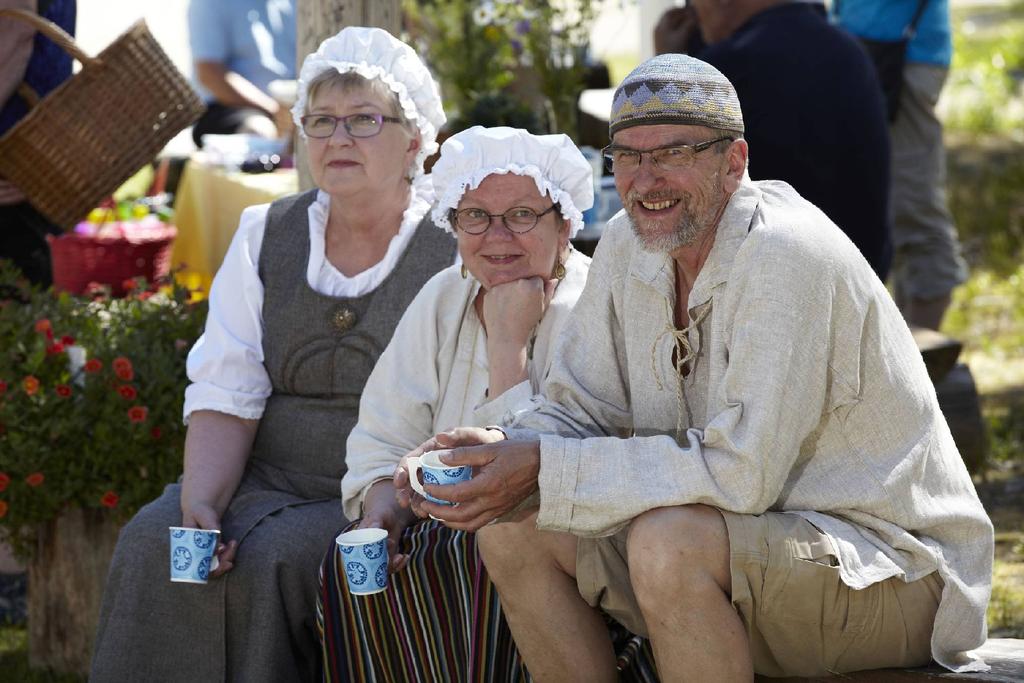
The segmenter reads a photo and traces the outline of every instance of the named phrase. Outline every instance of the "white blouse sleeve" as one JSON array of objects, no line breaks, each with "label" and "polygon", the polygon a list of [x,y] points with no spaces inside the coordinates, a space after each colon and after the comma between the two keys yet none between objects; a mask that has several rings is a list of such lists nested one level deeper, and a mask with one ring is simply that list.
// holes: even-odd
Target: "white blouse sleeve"
[{"label": "white blouse sleeve", "polygon": [[[438,303],[443,291],[437,286],[441,280],[436,276],[424,286],[404,313],[390,342],[378,360],[365,386],[361,397],[358,422],[349,435],[346,447],[346,472],[341,483],[343,508],[346,518],[353,520],[360,518],[362,501],[366,491],[376,481],[391,478],[401,457],[433,435],[435,411],[440,395],[440,373],[450,371],[450,365],[441,361]],[[450,356],[454,350],[446,348],[445,355]]]},{"label": "white blouse sleeve", "polygon": [[239,225],[211,287],[208,316],[204,333],[190,351],[187,362],[187,375],[192,383],[186,389],[183,413],[186,424],[191,413],[198,410],[212,410],[248,419],[260,419],[272,387],[263,363],[262,334],[262,309],[264,292],[258,271],[259,258],[269,204],[248,207],[242,213]]}]

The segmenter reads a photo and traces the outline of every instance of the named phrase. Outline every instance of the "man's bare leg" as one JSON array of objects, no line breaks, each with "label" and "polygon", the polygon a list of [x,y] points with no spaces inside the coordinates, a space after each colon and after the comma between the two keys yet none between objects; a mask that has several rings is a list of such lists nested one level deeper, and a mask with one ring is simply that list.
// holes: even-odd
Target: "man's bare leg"
[{"label": "man's bare leg", "polygon": [[504,612],[518,647],[534,679],[541,683],[550,682],[558,683],[576,681],[593,683],[617,681],[615,659],[605,622],[597,610],[590,607],[579,594],[576,583],[576,539],[573,535],[536,530],[536,512],[521,521],[487,526],[477,532],[478,547],[489,574],[499,591]]},{"label": "man's bare leg", "polygon": [[700,504],[650,510],[633,520],[627,542],[631,583],[648,628],[661,681],[752,681],[753,669],[745,627],[731,603],[730,552],[727,528],[721,514],[715,509]]}]

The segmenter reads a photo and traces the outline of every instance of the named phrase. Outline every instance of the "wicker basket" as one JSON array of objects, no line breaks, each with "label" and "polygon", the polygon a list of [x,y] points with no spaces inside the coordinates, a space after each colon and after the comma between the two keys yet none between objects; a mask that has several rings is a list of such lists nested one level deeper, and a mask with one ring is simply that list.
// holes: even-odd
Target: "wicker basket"
[{"label": "wicker basket", "polygon": [[152,282],[169,274],[173,241],[177,231],[172,225],[159,228],[153,228],[127,236],[107,237],[82,235],[71,233],[58,236],[48,236],[55,289],[67,291],[73,294],[82,294],[94,283],[109,286],[116,297],[125,294],[124,281],[141,276]]},{"label": "wicker basket", "polygon": [[0,139],[0,174],[15,183],[40,212],[61,228],[70,228],[146,163],[150,162],[169,140],[201,115],[204,105],[149,32],[143,20],[136,23],[95,58],[88,57],[62,29],[32,13],[18,10],[0,10],[0,21],[21,20],[30,23],[83,64],[81,70],[41,100],[28,94],[32,110]]}]

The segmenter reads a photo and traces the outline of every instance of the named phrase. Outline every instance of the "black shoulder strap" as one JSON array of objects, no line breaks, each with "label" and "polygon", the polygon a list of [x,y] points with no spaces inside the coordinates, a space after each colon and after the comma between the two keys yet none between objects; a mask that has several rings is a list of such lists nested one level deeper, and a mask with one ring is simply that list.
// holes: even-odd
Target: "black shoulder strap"
[{"label": "black shoulder strap", "polygon": [[928,2],[928,0],[919,0],[917,7],[909,25],[908,25],[903,34],[903,37],[909,41],[916,35],[917,26],[922,16]]}]

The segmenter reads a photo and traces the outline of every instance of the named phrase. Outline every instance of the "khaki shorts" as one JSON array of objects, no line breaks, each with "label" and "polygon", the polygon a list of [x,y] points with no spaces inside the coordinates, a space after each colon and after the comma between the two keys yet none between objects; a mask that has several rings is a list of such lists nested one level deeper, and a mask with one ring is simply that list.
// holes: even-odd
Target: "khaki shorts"
[{"label": "khaki shorts", "polygon": [[[757,516],[722,512],[730,537],[732,600],[747,630],[755,671],[766,676],[821,676],[875,668],[920,666],[929,662],[932,625],[944,584],[936,572],[909,584],[895,577],[855,591],[840,580],[838,562],[830,539],[807,520],[795,514],[767,513]],[[579,538],[577,557],[577,583],[581,595],[591,606],[599,607],[633,632],[645,636],[649,635],[630,583],[626,547],[628,527],[607,538]]]}]

